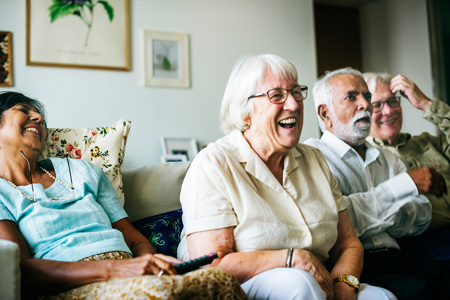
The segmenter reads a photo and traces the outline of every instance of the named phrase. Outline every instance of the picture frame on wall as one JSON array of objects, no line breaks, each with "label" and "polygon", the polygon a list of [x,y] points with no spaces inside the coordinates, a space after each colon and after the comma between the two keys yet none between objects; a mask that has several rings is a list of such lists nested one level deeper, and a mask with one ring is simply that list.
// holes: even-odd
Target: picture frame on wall
[{"label": "picture frame on wall", "polygon": [[26,0],[26,64],[33,66],[80,68],[126,71],[130,71],[130,51],[129,0],[108,0],[76,1],[69,3],[59,0],[44,0],[36,1]]},{"label": "picture frame on wall", "polygon": [[192,161],[198,153],[198,148],[196,139],[190,138],[169,138],[163,137],[161,139],[162,149],[163,155],[183,155],[186,157],[186,161]]},{"label": "picture frame on wall", "polygon": [[177,155],[162,155],[161,157],[161,161],[162,163],[171,162],[186,162],[187,160],[187,159],[186,155],[179,154]]},{"label": "picture frame on wall", "polygon": [[162,32],[148,30],[144,30],[144,82],[145,86],[184,88],[190,88],[189,34],[180,33]]},{"label": "picture frame on wall", "polygon": [[13,85],[12,66],[12,36],[11,32],[5,31],[0,31],[0,86],[7,87]]}]

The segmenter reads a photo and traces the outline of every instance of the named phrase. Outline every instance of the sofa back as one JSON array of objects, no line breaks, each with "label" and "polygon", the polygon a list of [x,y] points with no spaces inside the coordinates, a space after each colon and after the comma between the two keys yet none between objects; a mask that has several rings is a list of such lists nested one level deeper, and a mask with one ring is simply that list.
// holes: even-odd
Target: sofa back
[{"label": "sofa back", "polygon": [[131,222],[133,222],[148,217],[175,210],[181,208],[179,194],[180,196],[181,186],[189,166],[191,162],[171,162],[167,163],[160,163],[132,169],[122,170],[123,182],[123,186],[125,197],[125,202],[124,207],[128,215]]}]

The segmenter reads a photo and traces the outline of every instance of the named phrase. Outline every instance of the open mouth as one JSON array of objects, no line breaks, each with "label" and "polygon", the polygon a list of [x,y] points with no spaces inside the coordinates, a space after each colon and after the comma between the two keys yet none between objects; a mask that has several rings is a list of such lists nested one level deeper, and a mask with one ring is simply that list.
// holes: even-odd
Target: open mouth
[{"label": "open mouth", "polygon": [[31,132],[37,135],[38,135],[40,134],[38,129],[35,127],[28,127],[24,129],[26,130],[25,131]]},{"label": "open mouth", "polygon": [[284,119],[278,122],[279,125],[284,128],[291,128],[295,127],[296,123],[296,118],[294,117],[289,117],[291,118]]},{"label": "open mouth", "polygon": [[364,122],[370,123],[371,121],[372,120],[368,117],[362,117],[364,118],[357,119],[355,123]]},{"label": "open mouth", "polygon": [[395,123],[396,119],[392,119],[387,121],[381,122],[378,123],[381,125],[391,125]]}]

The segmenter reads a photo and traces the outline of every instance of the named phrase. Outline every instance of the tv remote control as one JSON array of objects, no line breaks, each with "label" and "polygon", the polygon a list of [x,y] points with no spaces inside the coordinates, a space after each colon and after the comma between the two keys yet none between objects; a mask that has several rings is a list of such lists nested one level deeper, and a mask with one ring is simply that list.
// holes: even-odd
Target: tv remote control
[{"label": "tv remote control", "polygon": [[174,267],[178,274],[184,274],[191,271],[195,270],[204,265],[211,263],[214,259],[218,257],[217,253],[210,253],[209,255],[205,255],[201,257],[193,259],[186,262],[175,265]]}]

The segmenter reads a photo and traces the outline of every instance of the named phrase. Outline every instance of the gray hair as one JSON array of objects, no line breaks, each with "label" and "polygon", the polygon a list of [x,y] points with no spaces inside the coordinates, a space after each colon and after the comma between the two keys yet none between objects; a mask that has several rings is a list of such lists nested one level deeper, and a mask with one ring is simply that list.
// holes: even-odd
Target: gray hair
[{"label": "gray hair", "polygon": [[324,132],[325,130],[325,125],[318,113],[318,107],[323,104],[327,106],[331,112],[334,112],[333,105],[332,106],[334,93],[333,87],[330,83],[331,79],[337,76],[347,74],[352,74],[364,79],[362,73],[352,68],[348,67],[329,72],[327,72],[321,77],[317,79],[314,85],[313,90],[313,95],[315,106],[316,113],[321,131]]},{"label": "gray hair", "polygon": [[249,127],[244,120],[253,114],[253,104],[256,99],[248,99],[248,97],[258,92],[267,92],[265,91],[256,91],[264,82],[265,78],[269,73],[274,76],[286,80],[293,80],[298,81],[298,74],[293,64],[276,55],[270,54],[262,54],[254,56],[246,56],[239,59],[238,60],[231,71],[221,104],[220,116],[221,128],[224,133],[227,134],[234,130],[244,131]]},{"label": "gray hair", "polygon": [[363,74],[364,80],[365,80],[370,91],[374,91],[376,87],[379,83],[385,83],[390,84],[392,77],[390,74],[386,73],[381,73],[367,72]]}]

